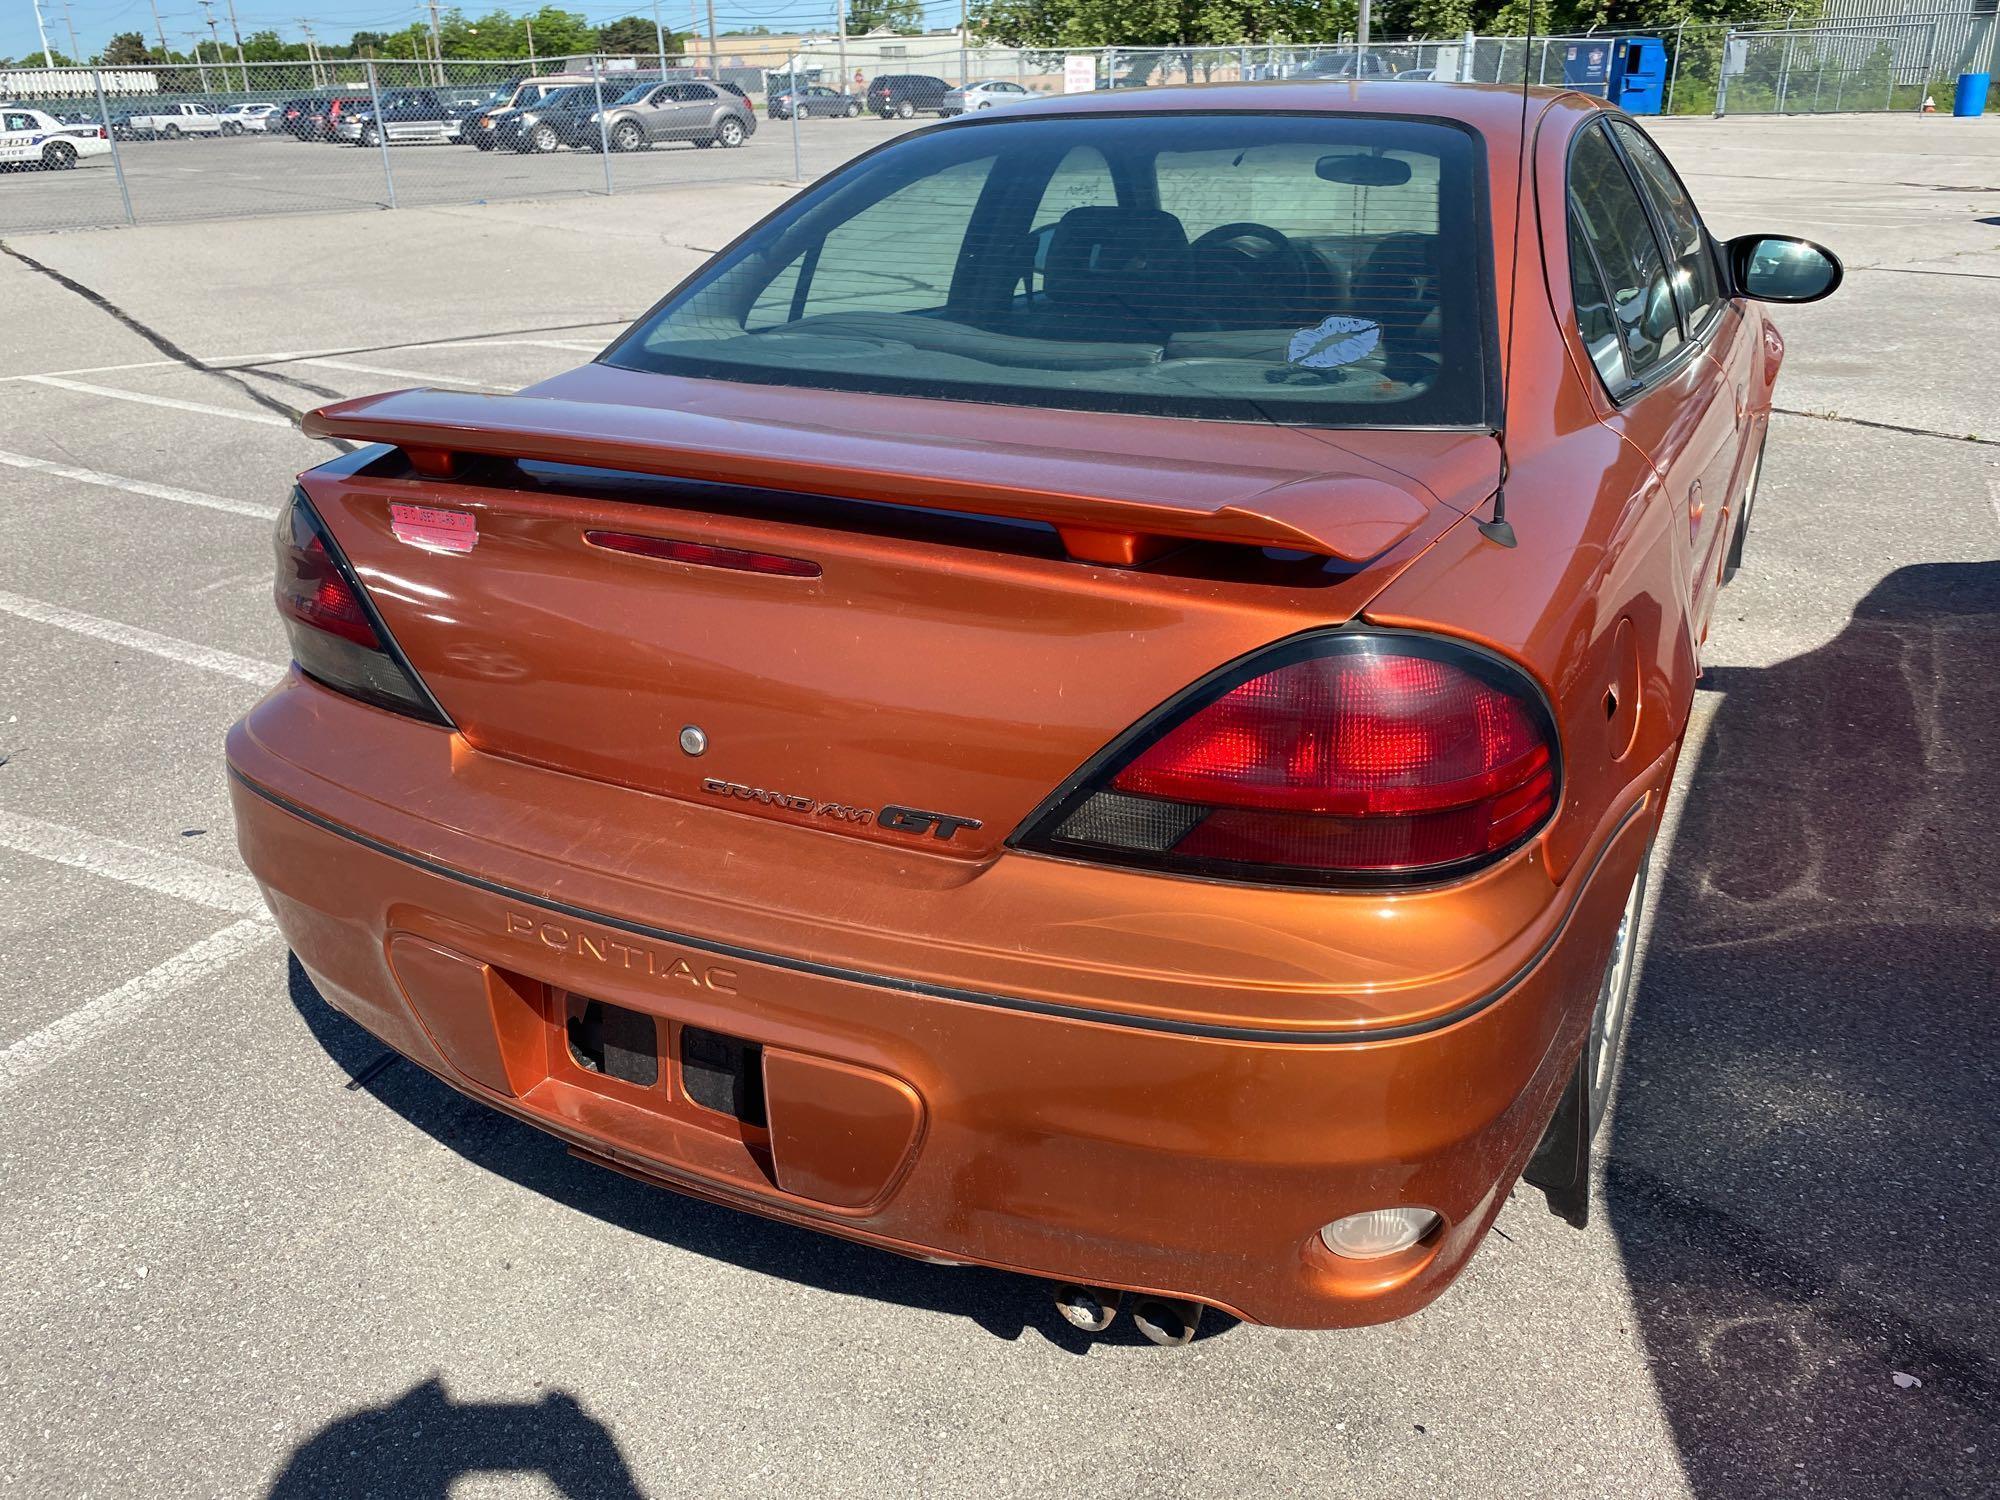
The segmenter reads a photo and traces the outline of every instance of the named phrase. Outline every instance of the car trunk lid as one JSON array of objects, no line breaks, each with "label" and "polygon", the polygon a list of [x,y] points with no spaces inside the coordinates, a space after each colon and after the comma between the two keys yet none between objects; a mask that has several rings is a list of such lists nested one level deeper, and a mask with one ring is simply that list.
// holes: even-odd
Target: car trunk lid
[{"label": "car trunk lid", "polygon": [[[416,391],[334,405],[307,418],[309,433],[397,445],[409,459],[335,464],[304,483],[414,666],[472,747],[620,784],[942,856],[986,855],[1105,742],[1214,667],[1299,630],[1346,621],[1489,486],[1496,455],[1485,433],[1356,434],[798,392],[588,367],[514,398]],[[745,554],[802,565],[790,572],[744,567]],[[669,557],[640,555],[617,537],[673,547]],[[1406,477],[1420,467],[1450,500]]]}]

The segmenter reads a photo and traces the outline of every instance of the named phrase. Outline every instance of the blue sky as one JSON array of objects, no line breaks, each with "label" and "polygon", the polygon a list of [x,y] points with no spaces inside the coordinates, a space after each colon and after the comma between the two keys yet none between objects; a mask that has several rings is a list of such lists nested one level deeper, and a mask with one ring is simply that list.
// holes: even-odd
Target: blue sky
[{"label": "blue sky", "polygon": [[[244,33],[272,28],[288,39],[300,39],[299,17],[309,18],[322,42],[343,40],[355,30],[393,31],[428,15],[428,7],[401,0],[236,0],[238,20]],[[830,27],[834,19],[834,0],[715,0],[718,29],[764,25],[777,32]],[[155,31],[150,0],[68,0],[83,55],[95,54],[118,31],[139,31],[151,39]],[[0,56],[25,57],[39,50],[31,0],[0,0]],[[186,33],[207,30],[197,0],[156,0],[172,47],[182,51],[190,45]],[[553,2],[601,23],[626,14],[651,14],[651,0],[629,3],[571,3]],[[51,46],[60,51],[70,50],[62,0],[40,0]],[[497,9],[531,13],[541,8],[542,0],[467,0],[460,7],[473,15]],[[956,24],[958,0],[932,1],[925,10],[931,25]],[[669,25],[685,29],[689,23],[689,0],[662,0],[662,15]],[[215,14],[225,40],[228,36],[227,0],[216,0]]]}]

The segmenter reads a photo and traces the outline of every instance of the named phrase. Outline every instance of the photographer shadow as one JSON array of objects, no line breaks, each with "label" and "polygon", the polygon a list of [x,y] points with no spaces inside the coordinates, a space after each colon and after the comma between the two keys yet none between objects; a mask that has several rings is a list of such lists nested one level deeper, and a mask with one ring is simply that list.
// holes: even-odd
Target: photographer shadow
[{"label": "photographer shadow", "polygon": [[612,1434],[565,1391],[549,1391],[533,1402],[454,1402],[434,1376],[384,1406],[362,1409],[334,1421],[297,1448],[269,1492],[268,1500],[316,1500],[329,1495],[382,1495],[404,1500],[447,1500],[456,1479],[473,1473],[540,1475],[557,1494],[583,1500],[641,1500],[641,1493]]},{"label": "photographer shadow", "polygon": [[1607,1149],[1606,1195],[1659,1394],[1695,1493],[1732,1500],[1769,1494],[2000,1494],[2000,1301],[1993,1292],[1994,1247],[2000,1240],[2000,616],[2000,563],[1936,563],[1896,569],[1868,593],[1836,640],[1771,668],[1712,670],[1701,687],[1724,694],[1697,762],[1664,875]]}]

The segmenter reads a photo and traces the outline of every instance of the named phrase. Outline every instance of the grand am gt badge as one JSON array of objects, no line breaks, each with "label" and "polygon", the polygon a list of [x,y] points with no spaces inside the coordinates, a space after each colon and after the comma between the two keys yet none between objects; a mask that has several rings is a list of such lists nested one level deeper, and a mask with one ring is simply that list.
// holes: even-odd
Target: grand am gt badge
[{"label": "grand am gt badge", "polygon": [[752,802],[812,817],[863,825],[871,823],[890,831],[950,841],[962,830],[976,830],[983,826],[981,820],[922,810],[900,805],[886,805],[878,810],[819,800],[801,794],[788,794],[731,782],[718,778],[704,778],[700,787],[708,795]]}]

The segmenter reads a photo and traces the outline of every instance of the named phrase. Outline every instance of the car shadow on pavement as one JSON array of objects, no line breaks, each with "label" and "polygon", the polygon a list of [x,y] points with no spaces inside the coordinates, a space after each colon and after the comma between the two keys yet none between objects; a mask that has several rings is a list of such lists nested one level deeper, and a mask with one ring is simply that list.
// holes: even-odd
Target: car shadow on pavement
[{"label": "car shadow on pavement", "polygon": [[[1031,1277],[976,1267],[934,1265],[699,1200],[628,1178],[570,1156],[564,1144],[526,1124],[469,1100],[414,1064],[393,1059],[380,1042],[323,1000],[294,956],[288,962],[290,999],[318,1042],[361,1089],[469,1161],[569,1208],[680,1249],[809,1286],[915,1308],[962,1315],[996,1338],[1015,1342],[1031,1331],[1068,1353],[1085,1356],[1097,1345],[1144,1345],[1129,1315],[1121,1315],[1105,1333],[1092,1335],[1073,1329],[1055,1310],[1049,1284]],[[1195,1335],[1202,1341],[1236,1327],[1236,1320],[1210,1308]]]},{"label": "car shadow on pavement", "polygon": [[455,1480],[467,1474],[540,1475],[555,1493],[577,1500],[637,1500],[642,1495],[611,1432],[565,1391],[551,1390],[534,1402],[454,1402],[435,1376],[383,1406],[362,1409],[336,1419],[298,1447],[269,1492],[268,1500],[319,1500],[328,1496],[394,1495],[399,1500],[447,1500]]},{"label": "car shadow on pavement", "polygon": [[1693,1492],[1705,1497],[2000,1494],[2000,1306],[1993,1271],[2000,1234],[2000,647],[2000,562],[1919,564],[1887,574],[1830,644],[1770,667],[1712,670],[1701,687],[1724,695],[1700,754],[1665,873],[1608,1144],[1606,1195],[1660,1400]]}]

